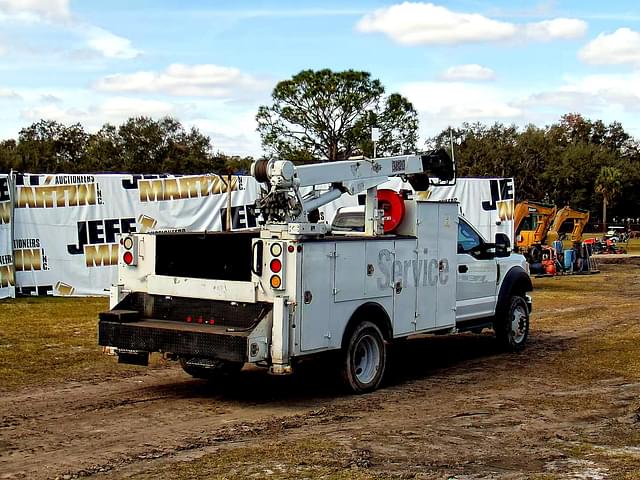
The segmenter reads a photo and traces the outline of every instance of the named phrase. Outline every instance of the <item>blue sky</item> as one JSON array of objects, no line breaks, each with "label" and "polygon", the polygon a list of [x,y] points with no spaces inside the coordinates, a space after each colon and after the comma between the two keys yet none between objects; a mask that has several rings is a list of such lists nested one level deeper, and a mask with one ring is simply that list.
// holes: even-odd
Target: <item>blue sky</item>
[{"label": "blue sky", "polygon": [[44,117],[68,124],[79,122],[92,132],[106,122],[117,124],[134,115],[175,116],[188,126],[194,125],[211,137],[214,147],[229,154],[260,155],[261,150],[254,119],[259,105],[268,103],[272,86],[306,68],[361,69],[380,79],[389,93],[400,92],[413,102],[421,117],[421,142],[450,125],[470,121],[544,125],[555,121],[564,113],[579,112],[592,119],[617,120],[636,137],[640,135],[640,9],[633,0],[601,1],[484,2],[469,0],[430,2],[339,1],[268,1],[110,0],[0,0],[0,138],[15,137],[20,129]]}]

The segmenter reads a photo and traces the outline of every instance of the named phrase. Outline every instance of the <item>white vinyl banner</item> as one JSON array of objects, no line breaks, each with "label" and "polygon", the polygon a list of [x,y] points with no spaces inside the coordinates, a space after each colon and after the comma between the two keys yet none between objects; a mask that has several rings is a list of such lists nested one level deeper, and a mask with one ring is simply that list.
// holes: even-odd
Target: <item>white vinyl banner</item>
[{"label": "white vinyl banner", "polygon": [[[252,177],[242,176],[222,177],[215,175],[188,176],[112,174],[86,175],[56,175],[14,174],[13,179],[0,175],[0,298],[14,295],[14,286],[18,293],[29,295],[103,295],[116,279],[119,248],[118,237],[121,233],[161,231],[224,231],[229,220],[232,230],[256,226],[254,206],[260,187]],[[513,241],[514,183],[512,178],[460,178],[452,187],[433,187],[424,195],[431,200],[456,200],[461,203],[461,213],[491,242],[497,232],[506,232]],[[358,197],[343,194],[341,198],[321,208],[321,219],[330,223],[338,207],[358,205]],[[410,189],[410,185],[395,178],[378,188]],[[227,215],[228,191],[231,191],[230,211]]]},{"label": "white vinyl banner", "polygon": [[508,235],[513,246],[514,238],[513,221],[515,206],[515,186],[513,178],[458,178],[454,186],[445,186],[431,187],[427,193],[427,199],[432,200],[455,200],[459,202],[461,213],[483,236],[488,242],[493,242],[496,233],[504,233]]},{"label": "white vinyl banner", "polygon": [[233,229],[256,226],[253,206],[259,189],[252,177],[206,175],[196,176],[101,174],[97,175],[45,175],[17,174],[15,178],[16,186],[14,236],[14,256],[16,268],[16,285],[20,294],[35,295],[103,295],[117,277],[119,234],[131,232],[170,231],[220,231],[226,228],[228,197],[226,192],[231,191],[230,221]]},{"label": "white vinyl banner", "polygon": [[15,297],[15,286],[12,250],[12,198],[10,177],[6,174],[0,174],[0,298]]}]

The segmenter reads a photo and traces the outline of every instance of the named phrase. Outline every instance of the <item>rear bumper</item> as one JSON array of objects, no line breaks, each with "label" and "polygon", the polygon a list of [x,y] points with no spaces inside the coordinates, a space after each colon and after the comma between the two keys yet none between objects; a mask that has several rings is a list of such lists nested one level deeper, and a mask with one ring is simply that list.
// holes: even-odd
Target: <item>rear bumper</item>
[{"label": "rear bumper", "polygon": [[110,320],[107,316],[99,321],[98,336],[98,343],[103,346],[113,347],[126,350],[137,351],[173,353],[180,356],[210,358],[235,362],[246,362],[248,353],[247,347],[249,332],[229,332],[225,328],[203,325],[186,325],[173,321],[149,319],[123,323],[119,321]]},{"label": "rear bumper", "polygon": [[[110,311],[99,313],[98,344],[130,352],[155,352],[170,353],[184,357],[208,358],[233,362],[246,362],[249,356],[248,344],[250,336],[272,310],[273,305],[265,302],[251,303],[198,299],[147,294],[143,292],[131,292]],[[252,361],[265,357],[269,351],[264,348],[260,356],[254,356]]]}]

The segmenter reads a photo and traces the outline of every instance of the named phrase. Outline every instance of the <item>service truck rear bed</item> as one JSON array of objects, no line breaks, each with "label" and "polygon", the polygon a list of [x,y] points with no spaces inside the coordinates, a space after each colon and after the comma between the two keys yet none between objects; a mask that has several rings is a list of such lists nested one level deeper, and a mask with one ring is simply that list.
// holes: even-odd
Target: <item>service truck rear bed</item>
[{"label": "service truck rear bed", "polygon": [[119,283],[129,287],[129,291],[121,292],[117,303],[111,310],[100,314],[98,338],[100,345],[116,348],[120,351],[141,352],[169,352],[176,356],[209,358],[235,362],[247,362],[250,355],[249,339],[258,324],[268,316],[274,306],[271,302],[256,300],[256,286],[251,280],[252,241],[259,236],[257,232],[215,233],[173,233],[136,236],[139,263],[134,267],[121,269]]},{"label": "service truck rear bed", "polygon": [[99,344],[131,351],[169,352],[173,354],[194,356],[238,362],[247,362],[248,338],[251,332],[264,317],[271,311],[272,305],[266,302],[252,303],[244,303],[161,296],[138,292],[132,292],[115,309],[100,314],[99,329]]}]

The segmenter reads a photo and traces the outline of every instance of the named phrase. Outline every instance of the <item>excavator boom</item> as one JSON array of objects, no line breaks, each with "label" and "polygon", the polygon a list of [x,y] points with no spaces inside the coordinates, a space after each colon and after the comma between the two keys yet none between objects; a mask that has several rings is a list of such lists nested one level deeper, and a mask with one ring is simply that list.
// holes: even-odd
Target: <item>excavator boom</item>
[{"label": "excavator boom", "polygon": [[[522,249],[527,249],[533,245],[542,243],[547,235],[547,233],[556,214],[557,208],[553,205],[530,201],[524,201],[517,204],[515,211],[515,220],[514,224],[517,241],[517,246]],[[524,221],[529,218],[529,222]]]},{"label": "excavator boom", "polygon": [[565,222],[572,220],[573,222],[572,228],[568,239],[574,242],[578,242],[582,240],[582,234],[589,220],[589,212],[575,209],[568,206],[566,206],[559,210],[556,216],[547,236],[547,243],[550,244],[554,241],[560,239],[560,235],[564,233],[562,228]]}]

